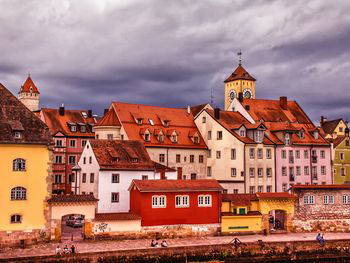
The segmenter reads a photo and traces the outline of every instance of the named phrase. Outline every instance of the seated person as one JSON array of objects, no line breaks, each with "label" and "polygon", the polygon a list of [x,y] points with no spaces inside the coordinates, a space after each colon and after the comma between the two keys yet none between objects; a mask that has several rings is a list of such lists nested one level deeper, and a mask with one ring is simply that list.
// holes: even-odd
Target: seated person
[{"label": "seated person", "polygon": [[168,245],[166,241],[164,239],[161,243],[161,246],[164,247],[168,247]]},{"label": "seated person", "polygon": [[151,243],[151,247],[157,247],[158,246],[158,242],[157,242],[154,240],[152,240]]}]

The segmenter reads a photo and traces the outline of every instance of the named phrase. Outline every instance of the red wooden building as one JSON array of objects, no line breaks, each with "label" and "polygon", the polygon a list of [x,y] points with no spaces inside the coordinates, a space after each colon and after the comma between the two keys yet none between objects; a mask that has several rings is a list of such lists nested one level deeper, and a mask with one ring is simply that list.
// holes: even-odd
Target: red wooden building
[{"label": "red wooden building", "polygon": [[133,180],[129,188],[130,194],[130,211],[141,216],[141,226],[159,226],[168,225],[191,224],[216,224],[220,222],[221,196],[223,189],[216,180],[207,180]]}]

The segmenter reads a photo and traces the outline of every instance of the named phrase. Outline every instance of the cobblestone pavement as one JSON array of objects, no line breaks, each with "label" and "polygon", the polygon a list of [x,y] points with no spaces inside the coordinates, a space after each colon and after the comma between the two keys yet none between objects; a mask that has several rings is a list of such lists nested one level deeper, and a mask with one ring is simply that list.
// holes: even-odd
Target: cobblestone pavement
[{"label": "cobblestone pavement", "polygon": [[[9,248],[0,250],[0,258],[7,258],[44,255],[50,255],[55,253],[55,249],[59,244],[62,249],[66,243],[70,247],[72,243],[76,246],[77,253],[92,252],[123,250],[137,249],[150,248],[150,244],[151,240],[147,239],[141,239],[137,240],[107,241],[86,241],[74,242],[54,243],[55,242],[31,246],[24,249],[16,248],[9,249]],[[286,234],[275,234],[266,236],[258,235],[237,236],[243,242],[255,242],[260,239],[264,241],[277,242],[300,241],[315,240],[317,233],[290,233]],[[217,237],[182,238],[174,239],[168,239],[167,242],[169,247],[184,246],[209,245],[220,244],[228,244],[235,236],[219,236]],[[324,237],[327,243],[327,240],[348,239],[350,240],[350,233],[325,233]],[[159,248],[151,248],[154,249],[161,249]]]}]

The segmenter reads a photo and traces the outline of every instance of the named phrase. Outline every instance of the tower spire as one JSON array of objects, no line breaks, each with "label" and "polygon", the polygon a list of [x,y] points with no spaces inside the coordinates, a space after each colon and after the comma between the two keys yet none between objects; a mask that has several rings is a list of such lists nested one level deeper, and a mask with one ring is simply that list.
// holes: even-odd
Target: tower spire
[{"label": "tower spire", "polygon": [[241,48],[237,54],[239,58],[239,65],[243,64],[242,63],[242,55]]}]

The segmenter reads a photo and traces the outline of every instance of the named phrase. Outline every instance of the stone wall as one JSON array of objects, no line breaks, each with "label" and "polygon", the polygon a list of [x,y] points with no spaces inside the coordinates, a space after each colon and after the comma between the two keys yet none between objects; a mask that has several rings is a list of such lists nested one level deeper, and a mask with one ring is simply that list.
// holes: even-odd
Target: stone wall
[{"label": "stone wall", "polygon": [[291,229],[292,232],[349,232],[350,230],[350,219],[328,220],[314,220],[308,219],[310,220],[293,220],[293,225]]},{"label": "stone wall", "polygon": [[48,236],[45,230],[37,229],[29,231],[0,231],[0,248],[3,247],[7,247],[20,246],[20,245],[22,241],[24,245],[29,245],[34,244],[39,242],[43,242],[48,240]]}]

